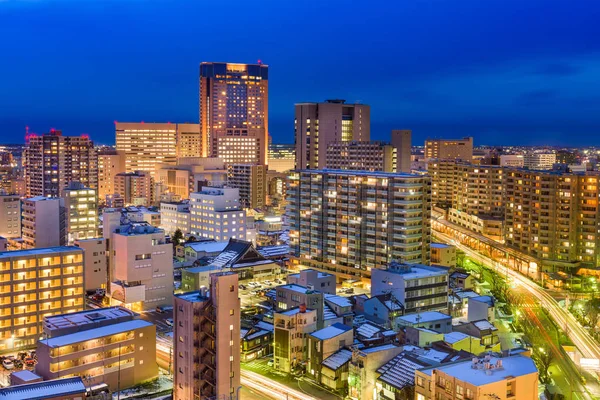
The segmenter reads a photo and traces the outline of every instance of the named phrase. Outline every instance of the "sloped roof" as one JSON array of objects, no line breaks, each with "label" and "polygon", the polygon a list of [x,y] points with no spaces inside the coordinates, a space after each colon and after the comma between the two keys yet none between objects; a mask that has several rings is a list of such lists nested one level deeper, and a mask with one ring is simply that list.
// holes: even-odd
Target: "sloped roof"
[{"label": "sloped roof", "polygon": [[381,374],[378,379],[380,381],[388,384],[398,389],[402,389],[406,386],[410,386],[414,385],[415,374],[415,370],[430,366],[430,364],[419,360],[403,352],[399,354],[377,370],[377,373]]},{"label": "sloped roof", "polygon": [[341,349],[324,360],[323,359],[322,365],[332,370],[336,370],[340,368],[351,360],[352,356],[352,351],[345,349]]}]

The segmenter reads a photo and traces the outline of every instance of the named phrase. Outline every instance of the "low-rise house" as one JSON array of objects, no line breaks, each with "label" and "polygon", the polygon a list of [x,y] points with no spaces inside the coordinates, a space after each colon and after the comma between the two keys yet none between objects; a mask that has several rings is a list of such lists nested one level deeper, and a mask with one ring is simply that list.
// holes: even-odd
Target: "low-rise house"
[{"label": "low-rise house", "polygon": [[218,256],[227,246],[229,242],[227,241],[222,241],[218,242],[210,239],[207,240],[187,243],[183,244],[184,261],[185,265],[203,264],[202,260],[206,260]]},{"label": "low-rise house", "polygon": [[274,309],[278,311],[283,311],[295,308],[303,305],[310,309],[317,310],[317,325],[320,330],[324,325],[324,298],[323,293],[306,287],[294,284],[279,285],[275,289]]},{"label": "low-rise house", "polygon": [[436,311],[427,312],[412,314],[401,316],[396,319],[396,323],[399,328],[411,327],[416,328],[423,328],[433,330],[442,333],[448,333],[452,331],[452,318],[450,315]]},{"label": "low-rise house", "polygon": [[320,383],[325,386],[335,391],[345,394],[348,382],[348,368],[350,361],[352,358],[352,351],[348,349],[341,349],[325,359],[321,365],[321,378]]},{"label": "low-rise house", "polygon": [[430,247],[431,251],[431,262],[432,264],[451,268],[455,267],[457,262],[456,251],[456,247],[451,245],[440,243],[431,243]]},{"label": "low-rise house", "polygon": [[286,279],[288,284],[295,284],[308,287],[326,294],[336,294],[336,278],[334,275],[312,269],[307,269],[301,271],[298,273],[288,275]]},{"label": "low-rise house", "polygon": [[392,344],[386,344],[386,345],[354,350],[352,360],[349,367],[349,397],[353,399],[360,399],[358,400],[373,398],[375,391],[375,382],[379,374],[377,370],[400,353],[403,348]]},{"label": "low-rise house", "polygon": [[450,333],[444,334],[442,341],[447,346],[455,350],[460,351],[460,350],[468,352],[475,355],[478,355],[491,350],[494,351],[499,351],[501,346],[495,346],[490,349],[490,347],[486,345],[482,344],[482,340],[480,338],[466,334],[461,332],[456,331]]},{"label": "low-rise house", "polygon": [[427,347],[431,346],[431,344],[444,338],[444,334],[431,329],[421,328],[415,328],[410,326],[406,328],[405,335],[406,343],[410,345],[421,347]]},{"label": "low-rise house", "polygon": [[355,338],[366,347],[377,346],[389,343],[395,341],[397,333],[393,330],[388,329],[370,322],[366,322],[356,326],[355,332]]},{"label": "low-rise house", "polygon": [[353,331],[352,327],[337,323],[314,332],[308,335],[308,367],[307,371],[317,382],[321,382],[321,365],[324,360],[342,348],[352,345],[353,341]]},{"label": "low-rise house", "polygon": [[353,326],[353,320],[354,314],[352,310],[352,304],[350,300],[346,297],[336,295],[326,294],[324,296],[324,301],[333,311],[338,317],[342,317],[343,320],[342,323],[349,326]]},{"label": "low-rise house", "polygon": [[273,341],[274,325],[261,321],[248,327],[243,327],[240,329],[241,349],[241,355],[240,360],[243,362],[247,362],[273,353]]},{"label": "low-rise house", "polygon": [[365,301],[363,307],[365,316],[375,322],[385,324],[386,327],[393,328],[395,327],[395,322],[396,318],[404,314],[404,307],[400,300],[391,293],[376,295]]},{"label": "low-rise house", "polygon": [[316,310],[308,309],[304,306],[288,310],[274,313],[274,363],[273,367],[277,370],[284,372],[291,373],[297,368],[304,368],[307,358],[307,335],[317,330],[317,314]]},{"label": "low-rise house", "polygon": [[378,394],[377,400],[391,400],[407,398],[411,398],[412,390],[415,384],[415,371],[422,368],[430,367],[432,363],[419,358],[412,355],[408,352],[402,352],[376,370],[379,375],[375,383],[376,390]]},{"label": "low-rise house", "polygon": [[490,322],[486,318],[478,321],[474,321],[453,326],[453,330],[457,332],[461,332],[480,339],[481,346],[485,346],[486,350],[495,351],[500,351],[500,344],[498,334],[498,329]]},{"label": "low-rise house", "polygon": [[453,271],[449,276],[450,289],[453,291],[459,291],[473,289],[475,285],[475,277],[469,273],[462,270]]},{"label": "low-rise house", "polygon": [[484,319],[493,322],[495,321],[495,299],[491,296],[480,296],[476,297],[468,298],[467,307],[467,321],[476,321]]}]

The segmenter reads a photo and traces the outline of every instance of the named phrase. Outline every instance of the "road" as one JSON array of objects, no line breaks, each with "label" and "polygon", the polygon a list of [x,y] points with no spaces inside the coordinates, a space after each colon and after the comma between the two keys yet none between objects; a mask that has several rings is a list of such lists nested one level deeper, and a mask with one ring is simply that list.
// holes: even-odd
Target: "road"
[{"label": "road", "polygon": [[317,400],[316,398],[286,386],[262,375],[254,372],[242,369],[241,374],[241,385],[254,391],[261,394],[267,398],[277,400]]}]

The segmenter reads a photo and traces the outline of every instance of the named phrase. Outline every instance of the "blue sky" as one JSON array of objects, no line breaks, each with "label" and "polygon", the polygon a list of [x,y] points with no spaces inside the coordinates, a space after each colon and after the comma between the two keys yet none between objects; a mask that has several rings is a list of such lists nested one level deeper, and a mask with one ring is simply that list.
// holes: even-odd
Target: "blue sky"
[{"label": "blue sky", "polygon": [[275,142],[293,142],[293,103],[338,98],[371,104],[372,138],[386,140],[391,129],[413,129],[414,144],[420,144],[427,137],[475,136],[475,144],[529,144],[600,145],[600,5],[598,1],[510,0],[311,1],[273,0],[254,1],[154,0],[0,0],[0,142],[22,142],[26,125],[39,134],[55,127],[69,134],[89,133],[96,142],[112,143],[114,139],[113,121],[197,121],[198,66],[201,61],[264,62],[270,66],[270,130]]}]

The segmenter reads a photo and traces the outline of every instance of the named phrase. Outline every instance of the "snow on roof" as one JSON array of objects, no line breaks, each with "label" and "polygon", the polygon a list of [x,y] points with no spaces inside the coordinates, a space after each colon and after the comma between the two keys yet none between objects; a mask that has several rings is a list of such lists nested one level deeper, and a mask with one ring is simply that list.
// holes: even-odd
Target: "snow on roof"
[{"label": "snow on roof", "polygon": [[464,272],[460,271],[456,271],[451,274],[450,275],[451,278],[460,278],[465,279],[469,277],[470,275],[471,274]]},{"label": "snow on roof", "polygon": [[352,307],[352,303],[350,302],[348,298],[336,295],[329,294],[325,294],[325,300],[338,306],[339,307]]},{"label": "snow on roof", "polygon": [[[457,379],[471,384],[477,386],[481,386],[500,381],[513,377],[522,376],[537,373],[538,371],[532,359],[528,357],[519,355],[501,358],[491,357],[489,360],[490,365],[495,367],[498,360],[501,360],[502,368],[493,368],[489,370],[484,369],[483,364],[483,358],[473,369],[473,364],[471,360],[438,366],[435,369],[442,371],[446,374]],[[487,371],[491,371],[490,375]]]},{"label": "snow on roof", "polygon": [[353,329],[346,325],[340,323],[336,323],[330,326],[314,332],[309,335],[320,340],[327,340],[333,338]]},{"label": "snow on roof", "polygon": [[272,332],[274,331],[274,325],[271,323],[263,321],[258,321],[254,326],[263,330],[264,330]]},{"label": "snow on roof", "polygon": [[270,332],[266,330],[264,330],[260,329],[250,334],[244,338],[247,340],[251,340],[256,338],[262,336],[268,335]]},{"label": "snow on roof", "polygon": [[430,312],[417,313],[404,315],[397,318],[399,320],[408,324],[415,324],[436,321],[444,319],[450,319],[451,321],[452,316],[436,311],[428,311]]},{"label": "snow on roof", "polygon": [[281,285],[276,287],[276,289],[285,289],[294,291],[300,293],[305,294],[308,292],[314,292],[314,290],[310,289],[307,288],[307,287],[295,284],[284,284],[286,285]]},{"label": "snow on roof", "polygon": [[41,340],[40,342],[52,348],[61,347],[113,335],[119,333],[126,332],[132,330],[153,326],[153,324],[144,320],[138,319],[110,325],[66,335]]},{"label": "snow on roof", "polygon": [[203,241],[199,242],[186,243],[184,246],[186,248],[190,248],[196,252],[205,251],[203,252],[211,253],[222,252],[228,244],[228,241],[221,241],[217,242],[213,241]]},{"label": "snow on roof", "polygon": [[332,370],[336,370],[338,369],[350,361],[352,357],[352,351],[345,349],[341,349],[324,360],[323,359],[322,365]]},{"label": "snow on roof", "polygon": [[368,323],[364,323],[357,328],[356,333],[364,338],[371,338],[377,333],[382,331],[383,329],[372,324]]},{"label": "snow on roof", "polygon": [[210,264],[212,266],[218,267],[222,267],[228,264],[229,263],[239,255],[239,253],[235,251],[227,250],[229,251],[224,251],[219,254]]},{"label": "snow on roof", "polygon": [[401,304],[397,301],[388,300],[384,302],[384,305],[391,311],[395,311],[402,310],[403,308]]},{"label": "snow on roof", "polygon": [[[285,311],[277,312],[279,314],[290,316],[300,313],[300,308],[298,307]],[[306,309],[306,312],[311,312],[314,310],[310,309]]]},{"label": "snow on roof", "polygon": [[476,301],[488,304],[491,307],[495,306],[494,305],[494,298],[491,296],[479,296],[477,297],[472,297],[468,300],[471,300]]},{"label": "snow on roof", "polygon": [[492,330],[497,330],[497,329],[492,323],[487,320],[483,319],[484,320],[474,321],[473,323],[478,329],[483,330],[491,329]]},{"label": "snow on roof", "polygon": [[477,297],[481,296],[480,295],[472,290],[465,290],[463,291],[458,291],[454,293],[455,295],[461,299]]},{"label": "snow on roof", "polygon": [[323,304],[324,310],[324,319],[325,321],[338,318],[337,314],[325,303]]},{"label": "snow on roof", "polygon": [[12,372],[11,375],[12,376],[18,377],[20,380],[25,381],[29,381],[37,379],[41,379],[42,378],[38,375],[26,369],[18,371]]},{"label": "snow on roof", "polygon": [[396,348],[398,348],[399,347],[393,344],[387,344],[385,345],[371,347],[361,350],[362,353],[369,354],[381,351],[384,351]]},{"label": "snow on roof", "polygon": [[405,353],[400,353],[378,369],[377,372],[381,374],[378,379],[380,381],[388,384],[398,389],[401,389],[406,386],[410,386],[414,385],[415,370],[428,366],[430,365],[409,356]]},{"label": "snow on roof", "polygon": [[274,257],[288,255],[290,252],[290,247],[287,245],[277,245],[275,246],[266,246],[258,248],[257,249],[257,250],[262,256],[267,258],[270,257]]},{"label": "snow on roof", "polygon": [[444,340],[446,343],[453,344],[465,339],[469,337],[470,336],[461,332],[450,332],[452,333],[448,333],[444,334]]},{"label": "snow on roof", "polygon": [[448,353],[432,349],[429,349],[420,354],[420,357],[429,360],[439,363],[441,363],[448,355]]},{"label": "snow on roof", "polygon": [[72,377],[74,378],[58,379],[8,387],[0,389],[0,399],[5,400],[42,400],[46,399],[85,393],[86,389],[85,385],[80,377]]}]

